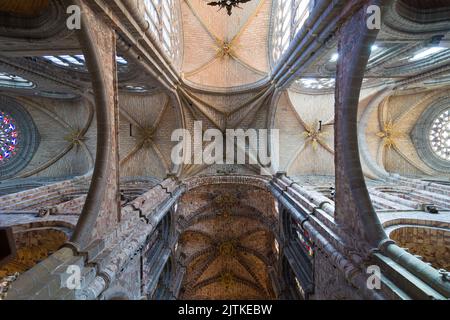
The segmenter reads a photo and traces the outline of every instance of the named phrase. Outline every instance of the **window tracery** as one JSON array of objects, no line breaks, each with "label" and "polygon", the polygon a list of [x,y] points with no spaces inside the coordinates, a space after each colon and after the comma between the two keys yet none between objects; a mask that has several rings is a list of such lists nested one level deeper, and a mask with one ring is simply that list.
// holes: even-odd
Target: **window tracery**
[{"label": "window tracery", "polygon": [[288,48],[290,43],[303,26],[308,18],[313,7],[314,1],[308,0],[278,0],[275,5],[273,15],[274,23],[272,41],[272,58],[274,62],[278,61]]},{"label": "window tracery", "polygon": [[437,156],[445,160],[450,161],[450,108],[439,115],[434,121],[431,127],[429,139],[432,149]]},{"label": "window tracery", "polygon": [[173,61],[179,56],[181,44],[180,41],[180,27],[176,12],[176,2],[173,0],[144,0],[145,8],[145,18],[149,24],[149,28],[153,35],[160,43],[162,48],[169,59]]}]

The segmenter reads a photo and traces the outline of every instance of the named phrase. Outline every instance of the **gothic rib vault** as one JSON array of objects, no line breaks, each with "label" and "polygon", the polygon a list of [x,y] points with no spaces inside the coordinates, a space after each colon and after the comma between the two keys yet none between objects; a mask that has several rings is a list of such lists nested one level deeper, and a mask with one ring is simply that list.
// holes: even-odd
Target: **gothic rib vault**
[{"label": "gothic rib vault", "polygon": [[[362,1],[250,0],[229,14],[198,0],[124,0],[110,1],[61,0],[31,1],[25,6],[6,0],[0,7],[0,111],[8,111],[12,101],[23,109],[25,125],[16,158],[18,171],[5,176],[0,162],[0,227],[12,228],[19,253],[5,268],[0,267],[0,277],[9,276],[7,298],[126,299],[398,299],[449,298],[448,274],[450,215],[449,165],[429,144],[433,121],[449,108],[450,64],[450,22],[439,17],[450,8],[442,1]],[[224,136],[227,129],[279,130],[279,164],[273,175],[261,175],[263,162],[240,164],[173,163],[173,131],[183,128],[192,134],[200,121],[203,132],[214,128]],[[61,267],[75,263],[83,269],[85,288],[73,291],[63,286],[50,292],[47,284],[61,276]],[[381,5],[383,14],[381,31],[364,28],[368,5]],[[368,290],[366,268],[377,264],[386,278],[381,290]],[[68,30],[66,9],[70,4],[82,7],[82,29]],[[44,279],[31,289],[20,291],[36,277]],[[250,145],[232,145],[251,157]],[[397,281],[403,269],[412,277],[406,282]],[[49,266],[49,273],[41,273],[40,261]],[[266,148],[274,153],[277,148],[270,142]]]}]

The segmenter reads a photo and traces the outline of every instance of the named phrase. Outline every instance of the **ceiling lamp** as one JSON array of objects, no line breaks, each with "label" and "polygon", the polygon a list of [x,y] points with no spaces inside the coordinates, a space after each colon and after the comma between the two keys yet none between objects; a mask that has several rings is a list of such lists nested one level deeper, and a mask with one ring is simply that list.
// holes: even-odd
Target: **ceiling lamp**
[{"label": "ceiling lamp", "polygon": [[233,7],[241,8],[242,9],[239,5],[240,4],[248,2],[252,0],[221,0],[217,1],[214,1],[206,3],[210,6],[218,6],[220,10],[224,8],[227,10],[227,14],[230,16],[231,16]]}]

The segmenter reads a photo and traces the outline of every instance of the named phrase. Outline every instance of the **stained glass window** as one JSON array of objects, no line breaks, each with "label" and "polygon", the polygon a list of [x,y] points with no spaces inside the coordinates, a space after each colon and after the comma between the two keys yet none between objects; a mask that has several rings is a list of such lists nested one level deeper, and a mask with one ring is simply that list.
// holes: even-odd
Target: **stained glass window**
[{"label": "stained glass window", "polygon": [[301,245],[301,246],[305,253],[306,253],[311,257],[315,256],[314,255],[314,247],[313,242],[307,231],[302,228],[299,224],[297,224],[296,233],[298,240]]},{"label": "stained glass window", "polygon": [[11,116],[3,112],[0,112],[0,165],[13,158],[17,154],[19,142],[19,133],[14,120]]},{"label": "stained glass window", "polygon": [[450,161],[450,109],[445,111],[435,119],[432,125],[429,138],[432,149],[438,157],[445,160]]}]

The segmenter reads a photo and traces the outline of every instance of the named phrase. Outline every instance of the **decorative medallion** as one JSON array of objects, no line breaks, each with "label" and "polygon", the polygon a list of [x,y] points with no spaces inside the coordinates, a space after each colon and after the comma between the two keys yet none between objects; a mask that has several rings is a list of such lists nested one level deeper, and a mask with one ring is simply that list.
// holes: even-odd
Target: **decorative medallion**
[{"label": "decorative medallion", "polygon": [[383,143],[386,148],[390,149],[396,146],[396,143],[397,139],[401,138],[402,134],[398,131],[394,124],[392,120],[383,123],[383,130],[377,134],[378,137],[383,140]]},{"label": "decorative medallion", "polygon": [[236,252],[236,250],[235,245],[233,241],[227,241],[219,245],[219,251],[221,255],[227,257],[231,257],[235,256]]},{"label": "decorative medallion", "polygon": [[87,139],[83,136],[83,132],[82,131],[78,129],[73,131],[64,137],[64,140],[70,143],[75,146],[81,145],[82,142]]},{"label": "decorative medallion", "polygon": [[233,285],[235,281],[234,275],[230,272],[228,271],[226,271],[222,273],[220,277],[220,283],[227,289],[228,289],[233,286]]},{"label": "decorative medallion", "polygon": [[303,134],[307,142],[311,143],[313,150],[316,151],[319,145],[320,144],[324,145],[325,143],[324,137],[325,138],[330,134],[324,130],[323,130],[321,122],[317,121],[315,121],[315,123],[310,126],[307,127],[309,128],[305,128],[305,132]]}]

